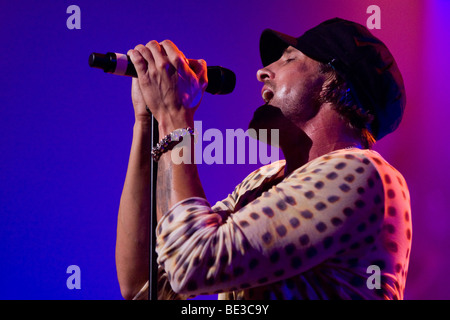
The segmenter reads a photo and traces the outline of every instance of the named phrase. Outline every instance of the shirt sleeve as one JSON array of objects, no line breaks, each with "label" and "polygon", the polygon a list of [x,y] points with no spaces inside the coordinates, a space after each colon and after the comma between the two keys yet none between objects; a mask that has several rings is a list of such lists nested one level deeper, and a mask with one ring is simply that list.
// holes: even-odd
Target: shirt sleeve
[{"label": "shirt sleeve", "polygon": [[[368,245],[366,239],[379,233],[384,211],[384,196],[382,183],[375,167],[363,154],[337,152],[318,158],[297,170],[257,198],[235,212],[216,205],[214,211],[204,198],[190,198],[176,204],[161,220],[157,229],[157,244],[158,262],[165,270],[173,290],[186,295],[211,294],[255,287],[281,280],[306,271],[319,264],[344,252],[357,243],[361,251]],[[247,181],[247,189],[251,189],[251,182]]]},{"label": "shirt sleeve", "polygon": [[[157,300],[184,300],[189,297],[179,294],[178,294],[173,291],[167,278],[167,274],[165,272],[162,268],[158,268],[157,281],[158,282],[157,287]],[[148,300],[149,290],[149,281],[147,281],[137,294],[134,296],[132,300]]]}]

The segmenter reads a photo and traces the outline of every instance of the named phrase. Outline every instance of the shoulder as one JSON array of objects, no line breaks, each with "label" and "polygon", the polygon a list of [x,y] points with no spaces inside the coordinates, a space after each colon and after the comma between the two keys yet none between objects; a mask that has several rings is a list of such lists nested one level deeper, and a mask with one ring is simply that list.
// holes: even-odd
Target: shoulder
[{"label": "shoulder", "polygon": [[354,149],[347,149],[337,150],[324,155],[309,162],[302,167],[298,168],[294,173],[304,173],[310,171],[320,171],[317,169],[325,169],[331,172],[334,171],[347,171],[350,169],[354,169],[357,173],[361,173],[367,168],[372,168],[378,171],[379,167],[383,166],[387,166],[395,170],[380,154],[373,150],[352,148]]},{"label": "shoulder", "polygon": [[298,189],[310,189],[311,193],[325,195],[329,193],[342,193],[342,196],[351,197],[352,195],[357,199],[364,191],[369,189],[373,190],[376,189],[378,193],[382,193],[383,185],[377,165],[373,158],[385,164],[385,160],[382,157],[370,150],[350,149],[342,149],[326,154],[313,160],[291,173],[285,180],[287,184],[294,186]]},{"label": "shoulder", "polygon": [[352,170],[360,174],[367,170],[374,172],[374,176],[385,185],[389,185],[394,180],[404,187],[408,186],[402,174],[376,151],[367,149],[360,149],[354,148],[352,149],[346,149],[334,151],[314,160],[309,164],[310,169],[319,166],[323,166],[330,170],[339,170],[350,171]]},{"label": "shoulder", "polygon": [[291,184],[300,187],[310,183],[317,191],[334,190],[342,191],[348,196],[354,192],[355,198],[368,190],[377,190],[377,204],[383,198],[384,194],[395,186],[402,189],[399,193],[403,194],[406,200],[408,197],[408,188],[404,177],[378,153],[372,150],[362,150],[354,148],[334,151],[317,158],[294,171],[286,180]]}]

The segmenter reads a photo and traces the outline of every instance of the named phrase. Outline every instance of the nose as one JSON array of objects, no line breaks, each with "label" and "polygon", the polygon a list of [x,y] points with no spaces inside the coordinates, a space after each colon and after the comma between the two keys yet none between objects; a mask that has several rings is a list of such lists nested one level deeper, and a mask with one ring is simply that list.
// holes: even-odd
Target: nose
[{"label": "nose", "polygon": [[263,82],[267,80],[269,80],[273,79],[274,75],[274,74],[269,68],[265,67],[263,68],[258,70],[257,73],[257,77],[258,81]]}]

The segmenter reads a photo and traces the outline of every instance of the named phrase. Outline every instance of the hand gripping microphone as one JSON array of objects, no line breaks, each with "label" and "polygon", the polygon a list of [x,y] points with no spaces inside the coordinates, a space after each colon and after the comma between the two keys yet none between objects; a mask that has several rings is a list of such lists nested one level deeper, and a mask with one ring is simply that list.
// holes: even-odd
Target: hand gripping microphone
[{"label": "hand gripping microphone", "polygon": [[[133,64],[130,59],[130,57],[124,54],[109,52],[105,54],[93,53],[89,56],[89,66],[92,67],[104,70],[104,72],[113,74],[133,77],[137,77],[137,74]],[[236,81],[236,76],[231,70],[218,66],[207,67],[208,85],[206,89],[206,92],[216,95],[221,94],[229,94],[234,90]]]}]

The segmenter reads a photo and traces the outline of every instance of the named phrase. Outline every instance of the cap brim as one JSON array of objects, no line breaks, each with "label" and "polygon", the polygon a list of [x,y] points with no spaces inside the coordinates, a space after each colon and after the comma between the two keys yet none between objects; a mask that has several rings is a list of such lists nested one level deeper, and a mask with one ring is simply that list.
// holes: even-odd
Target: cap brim
[{"label": "cap brim", "polygon": [[297,45],[297,39],[293,37],[276,31],[271,29],[266,29],[261,33],[260,44],[260,54],[263,66],[266,66],[276,61],[280,58],[287,47],[291,46],[296,47]]}]

